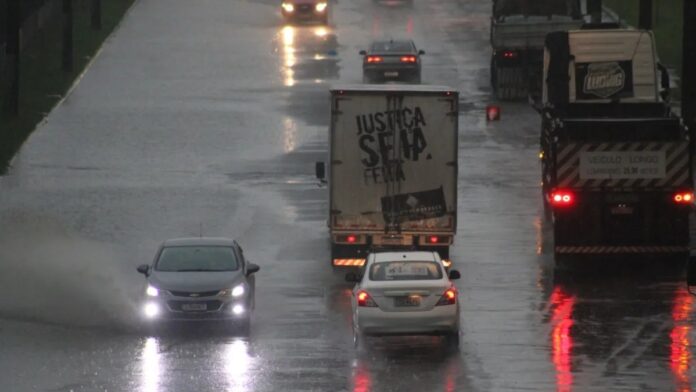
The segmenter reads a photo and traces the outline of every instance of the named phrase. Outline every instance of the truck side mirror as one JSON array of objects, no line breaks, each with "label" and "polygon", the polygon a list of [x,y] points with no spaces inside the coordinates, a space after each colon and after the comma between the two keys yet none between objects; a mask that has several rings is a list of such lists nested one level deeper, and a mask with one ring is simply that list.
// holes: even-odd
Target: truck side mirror
[{"label": "truck side mirror", "polygon": [[419,50],[418,53],[420,55],[424,55],[427,53],[423,50]]},{"label": "truck side mirror", "polygon": [[658,62],[657,66],[660,73],[661,90],[660,94],[662,99],[666,102],[668,102],[670,98],[671,91],[670,90],[670,82],[669,73],[666,67],[662,64]]},{"label": "truck side mirror", "polygon": [[325,163],[323,162],[316,162],[315,165],[315,172],[316,178],[324,182],[325,180],[326,175],[325,170]]}]

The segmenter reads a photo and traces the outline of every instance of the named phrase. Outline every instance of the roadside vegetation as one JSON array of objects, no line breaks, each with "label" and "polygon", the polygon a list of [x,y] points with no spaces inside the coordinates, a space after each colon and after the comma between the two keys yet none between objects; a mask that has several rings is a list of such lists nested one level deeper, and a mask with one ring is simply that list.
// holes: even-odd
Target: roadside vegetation
[{"label": "roadside vegetation", "polygon": [[[72,73],[61,70],[63,19],[59,11],[22,49],[20,57],[20,81],[19,116],[11,115],[5,110],[0,111],[0,173],[5,172],[11,159],[31,133],[68,91],[76,79],[83,71],[104,41],[116,27],[134,0],[102,0],[102,26],[99,31],[91,27],[91,0],[73,0],[74,17],[74,67]],[[7,103],[7,89],[0,90],[0,102]]]}]

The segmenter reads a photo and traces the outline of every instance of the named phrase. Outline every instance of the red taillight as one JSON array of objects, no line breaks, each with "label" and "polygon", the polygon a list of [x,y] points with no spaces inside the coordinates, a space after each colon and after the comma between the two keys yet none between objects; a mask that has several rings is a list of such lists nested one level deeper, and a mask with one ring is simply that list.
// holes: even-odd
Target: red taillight
[{"label": "red taillight", "polygon": [[346,237],[346,241],[349,243],[355,243],[357,239],[358,238],[354,235],[349,235]]},{"label": "red taillight", "polygon": [[369,63],[378,63],[383,61],[383,58],[378,56],[367,56],[366,60],[368,64]]},{"label": "red taillight", "polygon": [[358,292],[356,297],[357,299],[357,303],[359,307],[377,307],[376,303],[373,300],[366,291],[362,291]]},{"label": "red taillight", "polygon": [[439,237],[437,236],[430,236],[428,240],[429,240],[429,242],[434,244],[439,242]]},{"label": "red taillight", "polygon": [[456,290],[453,288],[449,288],[451,289],[446,290],[436,305],[436,306],[456,304],[457,294]]},{"label": "red taillight", "polygon": [[513,59],[517,58],[517,52],[513,51],[505,51],[502,53],[502,57],[506,59]]},{"label": "red taillight", "polygon": [[573,193],[569,191],[565,190],[556,190],[551,193],[550,201],[553,206],[559,207],[563,207],[572,205],[575,201],[575,197]]},{"label": "red taillight", "polygon": [[402,56],[400,60],[401,60],[401,62],[411,63],[415,63],[417,60],[418,59],[414,56]]},{"label": "red taillight", "polygon": [[693,192],[678,192],[680,193],[676,193],[673,197],[673,201],[678,204],[692,204],[694,200],[694,196]]}]

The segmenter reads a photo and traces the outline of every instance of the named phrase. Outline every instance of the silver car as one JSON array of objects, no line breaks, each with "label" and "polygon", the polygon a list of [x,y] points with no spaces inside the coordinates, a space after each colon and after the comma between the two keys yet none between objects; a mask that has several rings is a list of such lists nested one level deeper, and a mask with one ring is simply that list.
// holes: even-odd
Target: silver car
[{"label": "silver car", "polygon": [[368,256],[363,276],[352,273],[347,274],[346,281],[357,283],[353,291],[352,300],[354,344],[358,345],[360,335],[376,336],[393,335],[442,335],[446,337],[446,343],[453,348],[459,347],[459,325],[460,311],[457,289],[451,280],[460,279],[460,273],[455,270],[447,272],[440,257],[437,252],[409,251],[407,252],[390,252],[372,253]]},{"label": "silver car", "polygon": [[146,281],[142,311],[146,320],[153,324],[170,320],[195,321],[223,320],[233,322],[246,334],[249,330],[251,314],[254,308],[255,279],[253,274],[259,270],[259,266],[247,261],[240,246],[234,240],[222,238],[184,238],[165,241],[159,248],[152,265],[140,265],[137,270],[146,276]]}]

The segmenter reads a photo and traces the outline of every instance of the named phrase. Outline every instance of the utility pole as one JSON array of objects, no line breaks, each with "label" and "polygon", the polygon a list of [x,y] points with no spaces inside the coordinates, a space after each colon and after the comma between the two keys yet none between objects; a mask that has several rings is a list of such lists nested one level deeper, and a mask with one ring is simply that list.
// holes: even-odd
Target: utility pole
[{"label": "utility pole", "polygon": [[20,56],[21,46],[20,41],[21,13],[20,0],[7,0],[6,24],[7,28],[7,32],[6,52],[8,59],[9,89],[7,109],[10,114],[15,116],[19,115],[19,100],[20,92],[19,88],[20,70]]},{"label": "utility pole", "polygon": [[101,4],[101,0],[92,0],[91,5],[91,27],[95,30],[101,30],[102,26]]},{"label": "utility pole", "polygon": [[74,68],[74,63],[73,30],[73,7],[72,0],[63,0],[63,14],[64,18],[63,25],[63,37],[62,60],[62,66],[64,71],[68,72],[72,72]]},{"label": "utility pole", "polygon": [[682,116],[690,131],[692,146],[696,141],[696,1],[684,0],[683,5],[683,51],[682,66],[681,89],[682,96],[681,101]]},{"label": "utility pole", "polygon": [[[653,4],[652,0],[640,0],[639,7],[639,29],[650,30],[652,29],[653,13]],[[690,0],[686,0],[684,2],[688,1]]]}]

